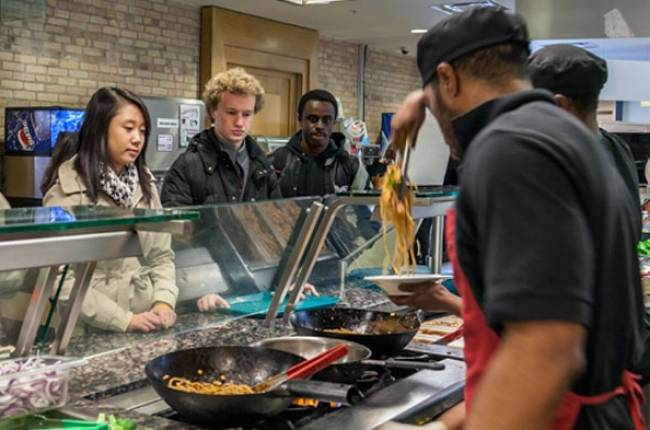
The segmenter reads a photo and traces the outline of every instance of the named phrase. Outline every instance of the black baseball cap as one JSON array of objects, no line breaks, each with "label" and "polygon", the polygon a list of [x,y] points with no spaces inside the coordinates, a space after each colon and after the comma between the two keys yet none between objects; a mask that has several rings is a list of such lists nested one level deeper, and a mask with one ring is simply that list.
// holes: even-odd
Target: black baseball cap
[{"label": "black baseball cap", "polygon": [[419,40],[417,48],[417,62],[422,80],[423,86],[427,85],[435,76],[437,66],[443,62],[449,62],[478,50],[500,44],[506,43],[519,44],[529,49],[529,37],[526,22],[521,16],[507,13],[504,8],[496,7],[475,7],[441,21],[434,26]]},{"label": "black baseball cap", "polygon": [[547,46],[537,51],[529,57],[528,71],[534,87],[546,89],[554,93],[569,96],[593,95],[600,92],[608,78],[607,64],[605,60],[582,48],[573,45],[563,44],[556,44]]}]

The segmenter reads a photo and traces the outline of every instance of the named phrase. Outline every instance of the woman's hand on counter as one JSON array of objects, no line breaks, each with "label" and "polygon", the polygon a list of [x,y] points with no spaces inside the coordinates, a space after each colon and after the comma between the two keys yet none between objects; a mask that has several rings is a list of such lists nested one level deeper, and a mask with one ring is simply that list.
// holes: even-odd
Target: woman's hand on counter
[{"label": "woman's hand on counter", "polygon": [[462,298],[452,293],[439,282],[426,282],[400,285],[399,288],[402,291],[413,293],[409,295],[399,296],[389,296],[390,300],[397,304],[430,311],[443,311],[460,317]]},{"label": "woman's hand on counter", "polygon": [[166,329],[170,328],[175,324],[177,316],[171,306],[165,303],[157,303],[152,307],[152,312],[159,318],[161,327],[160,328]]},{"label": "woman's hand on counter", "polygon": [[200,312],[206,312],[213,311],[220,308],[230,308],[229,303],[223,298],[219,295],[214,293],[210,293],[198,299],[197,306]]},{"label": "woman's hand on counter", "polygon": [[149,311],[136,314],[134,314],[128,326],[127,331],[130,332],[142,332],[147,333],[159,329],[161,326],[160,318],[155,314],[151,311]]}]

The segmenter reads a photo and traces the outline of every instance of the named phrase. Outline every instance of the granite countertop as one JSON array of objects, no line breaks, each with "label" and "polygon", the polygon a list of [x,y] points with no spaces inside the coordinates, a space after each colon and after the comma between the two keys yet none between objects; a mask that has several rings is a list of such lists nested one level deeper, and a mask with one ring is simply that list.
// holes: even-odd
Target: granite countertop
[{"label": "granite countertop", "polygon": [[[152,359],[163,354],[177,350],[206,346],[225,345],[246,345],[262,339],[277,336],[290,335],[295,333],[290,326],[277,319],[273,329],[266,327],[261,318],[248,318],[228,319],[216,314],[191,314],[180,315],[175,328],[164,333],[150,334],[132,334],[94,333],[75,340],[70,344],[69,355],[86,356],[87,363],[81,367],[73,370],[70,385],[74,405],[79,401],[98,400],[148,385],[144,371],[145,365]],[[394,309],[383,293],[374,289],[364,288],[351,288],[346,291],[344,298],[339,305],[364,308],[381,306]]]}]

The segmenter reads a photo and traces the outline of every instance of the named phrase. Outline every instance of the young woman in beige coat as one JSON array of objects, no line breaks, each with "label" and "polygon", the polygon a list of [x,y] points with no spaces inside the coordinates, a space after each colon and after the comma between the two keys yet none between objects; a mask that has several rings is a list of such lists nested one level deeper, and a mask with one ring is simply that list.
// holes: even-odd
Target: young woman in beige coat
[{"label": "young woman in beige coat", "polygon": [[[44,197],[44,206],[70,206],[94,204],[102,206],[134,208],[162,208],[152,174],[145,165],[144,155],[151,127],[150,116],[142,100],[129,90],[113,87],[103,87],[94,94],[88,104],[79,137],[78,154],[58,167],[58,179]],[[167,233],[139,233],[143,254],[141,261],[135,257],[98,262],[91,282],[91,286],[83,303],[81,320],[86,325],[105,330],[149,332],[173,326],[177,317],[174,311],[178,290],[175,281],[174,253],[171,248],[171,238]],[[64,286],[62,298],[66,298],[73,283],[74,274],[69,273]]]}]

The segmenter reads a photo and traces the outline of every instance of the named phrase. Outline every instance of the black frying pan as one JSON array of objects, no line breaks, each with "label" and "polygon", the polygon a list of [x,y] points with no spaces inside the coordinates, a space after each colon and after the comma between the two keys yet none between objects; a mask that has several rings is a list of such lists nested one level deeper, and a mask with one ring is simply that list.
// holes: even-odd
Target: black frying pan
[{"label": "black frying pan", "polygon": [[[295,395],[327,400],[339,401],[342,392],[343,401],[354,402],[358,393],[352,393],[351,387],[336,384],[312,383],[308,381],[291,381],[282,388],[268,393],[241,395],[209,395],[184,392],[168,388],[164,379],[166,375],[184,377],[193,380],[202,380],[211,381],[224,375],[227,380],[251,386],[285,370],[303,359],[298,356],[290,353],[263,348],[236,346],[198,348],[178,351],[158,357],[148,363],[145,369],[146,375],[157,393],[177,412],[190,422],[214,428],[228,428],[250,424],[280,413],[290,405]],[[202,369],[202,375],[197,374],[198,369]]]},{"label": "black frying pan", "polygon": [[[395,355],[402,351],[417,333],[421,322],[418,314],[414,313],[405,314],[345,308],[330,308],[295,312],[291,315],[290,320],[296,332],[300,335],[328,337],[346,340],[359,343],[370,349],[374,358],[383,358]],[[343,333],[327,331],[330,329],[338,330],[343,329],[351,331],[354,333]]]}]

